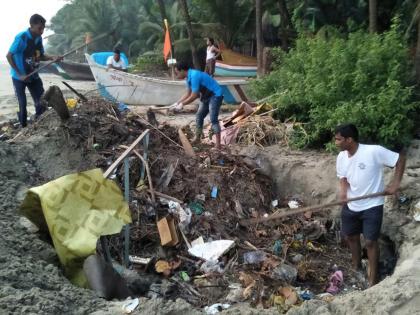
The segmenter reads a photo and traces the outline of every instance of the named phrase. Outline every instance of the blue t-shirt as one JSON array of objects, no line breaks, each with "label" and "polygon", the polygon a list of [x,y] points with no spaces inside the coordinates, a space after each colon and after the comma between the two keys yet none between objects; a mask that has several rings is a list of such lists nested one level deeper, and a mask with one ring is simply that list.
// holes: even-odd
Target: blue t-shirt
[{"label": "blue t-shirt", "polygon": [[193,93],[201,94],[201,98],[208,96],[210,91],[214,96],[223,96],[222,89],[218,83],[210,76],[206,73],[193,69],[189,69],[187,77],[187,85]]},{"label": "blue t-shirt", "polygon": [[[29,29],[18,34],[15,38],[9,50],[9,51],[13,56],[13,60],[21,75],[26,75],[30,73],[36,69],[39,65],[40,58],[44,55],[44,50],[41,36],[33,37]],[[11,76],[16,79],[19,79],[19,77],[15,70],[12,67],[11,72]],[[39,76],[36,74],[30,78],[35,78]]]}]

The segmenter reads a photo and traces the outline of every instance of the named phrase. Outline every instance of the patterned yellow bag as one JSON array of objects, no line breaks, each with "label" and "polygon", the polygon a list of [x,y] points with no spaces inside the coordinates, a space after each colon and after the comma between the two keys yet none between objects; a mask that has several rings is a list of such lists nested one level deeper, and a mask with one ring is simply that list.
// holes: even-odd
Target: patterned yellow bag
[{"label": "patterned yellow bag", "polygon": [[31,188],[27,193],[20,210],[22,214],[38,226],[41,231],[49,232],[58,256],[67,276],[73,284],[86,288],[87,284],[82,268],[84,259],[95,252],[97,241],[100,236],[119,233],[125,224],[131,223],[131,215],[127,204],[120,189],[115,182],[104,178],[100,168],[64,176],[40,186]]}]

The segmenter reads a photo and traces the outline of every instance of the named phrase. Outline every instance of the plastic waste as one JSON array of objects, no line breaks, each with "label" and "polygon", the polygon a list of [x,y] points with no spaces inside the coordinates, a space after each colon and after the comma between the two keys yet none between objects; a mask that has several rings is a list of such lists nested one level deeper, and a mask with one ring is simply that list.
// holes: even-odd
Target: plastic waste
[{"label": "plastic waste", "polygon": [[180,204],[176,202],[173,201],[169,201],[168,204],[169,208],[169,212],[173,214],[177,214],[179,217],[179,228],[185,233],[191,221],[192,214],[190,209],[188,208],[182,208]]},{"label": "plastic waste", "polygon": [[314,294],[310,291],[309,290],[305,290],[300,292],[299,291],[299,295],[302,300],[310,300],[314,298]]},{"label": "plastic waste", "polygon": [[262,262],[266,259],[267,256],[266,255],[263,251],[250,251],[243,254],[244,262],[246,264],[258,264]]},{"label": "plastic waste", "polygon": [[290,283],[296,280],[297,276],[297,269],[292,266],[283,263],[272,270],[271,274],[271,278],[276,279],[274,280],[284,281]]},{"label": "plastic waste", "polygon": [[179,274],[180,278],[185,282],[189,282],[191,279],[186,271],[180,271]]},{"label": "plastic waste", "polygon": [[337,294],[340,290],[341,287],[343,283],[344,278],[343,273],[341,270],[337,270],[330,276],[329,281],[329,285],[327,289],[326,290],[327,293],[333,294]]},{"label": "plastic waste", "polygon": [[282,244],[281,240],[276,240],[273,246],[273,253],[278,256],[280,256],[282,252]]},{"label": "plastic waste", "polygon": [[299,208],[299,204],[298,201],[294,200],[290,200],[288,203],[289,208],[294,209]]},{"label": "plastic waste", "polygon": [[219,189],[215,186],[213,186],[211,192],[211,196],[213,199],[217,198],[218,190]]},{"label": "plastic waste", "polygon": [[199,202],[196,201],[189,203],[188,206],[196,215],[201,215],[204,211],[204,206]]},{"label": "plastic waste", "polygon": [[291,261],[296,264],[303,260],[304,256],[303,255],[298,253],[299,254],[297,254],[291,258]]},{"label": "plastic waste", "polygon": [[120,102],[118,105],[118,109],[121,113],[122,112],[129,110],[128,106],[124,103]]},{"label": "plastic waste", "polygon": [[187,251],[192,255],[196,257],[201,258],[207,261],[212,260],[216,260],[234,246],[235,242],[230,240],[216,240],[218,241],[213,241],[202,244],[195,245]]},{"label": "plastic waste", "polygon": [[210,260],[205,262],[201,265],[200,270],[205,273],[223,273],[224,271],[223,264],[220,262],[216,260]]},{"label": "plastic waste", "polygon": [[206,306],[204,309],[205,313],[211,315],[216,314],[224,310],[225,309],[227,309],[232,305],[228,304],[224,304],[218,303],[210,306]]},{"label": "plastic waste", "polygon": [[122,309],[125,314],[129,314],[131,313],[138,307],[139,303],[139,299],[137,298],[129,300],[124,304],[123,303]]},{"label": "plastic waste", "polygon": [[67,98],[66,100],[66,104],[69,109],[73,109],[77,104],[77,99],[71,98]]}]

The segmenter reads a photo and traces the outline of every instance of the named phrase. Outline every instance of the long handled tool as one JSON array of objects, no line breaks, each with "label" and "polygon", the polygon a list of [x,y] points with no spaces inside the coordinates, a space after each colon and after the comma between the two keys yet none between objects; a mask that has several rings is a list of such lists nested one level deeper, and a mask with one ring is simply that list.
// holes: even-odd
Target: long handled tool
[{"label": "long handled tool", "polygon": [[[78,50],[83,48],[91,43],[103,38],[106,36],[107,36],[113,32],[114,31],[110,32],[104,33],[98,36],[93,39],[88,43],[84,43],[84,44],[73,49],[67,52],[61,56],[63,58],[77,51]],[[57,62],[57,59],[50,61],[36,69],[24,77],[28,78],[43,69],[56,62]]]},{"label": "long handled tool", "polygon": [[[240,225],[244,226],[248,226],[254,224],[266,222],[278,219],[297,214],[308,212],[317,212],[326,210],[331,207],[343,204],[343,201],[335,201],[335,202],[324,204],[313,206],[306,207],[292,210],[284,208],[285,212],[277,213],[267,217],[251,219],[244,219],[239,221]],[[378,192],[380,193],[375,193],[357,197],[348,199],[346,202],[356,201],[375,197],[384,196],[387,194],[384,192]]]}]

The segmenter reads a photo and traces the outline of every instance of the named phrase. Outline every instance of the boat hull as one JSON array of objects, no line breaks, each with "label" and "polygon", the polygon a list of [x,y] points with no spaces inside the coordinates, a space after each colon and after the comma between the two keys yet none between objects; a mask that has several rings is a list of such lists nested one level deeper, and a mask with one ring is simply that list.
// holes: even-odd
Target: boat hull
[{"label": "boat hull", "polygon": [[[186,89],[185,81],[177,80],[174,81],[165,79],[154,78],[130,74],[125,72],[107,68],[94,62],[90,55],[86,54],[86,58],[99,88],[101,95],[115,102],[122,102],[131,105],[168,105],[172,104],[182,97]],[[242,79],[235,79],[233,80],[225,80],[217,82],[222,86],[224,97],[225,103],[239,103],[247,100],[246,92],[245,88],[248,82]]]},{"label": "boat hull", "polygon": [[215,75],[217,76],[232,77],[256,77],[257,75],[257,67],[255,66],[250,66],[232,65],[228,65],[224,63],[220,62],[216,62],[215,69]]}]

